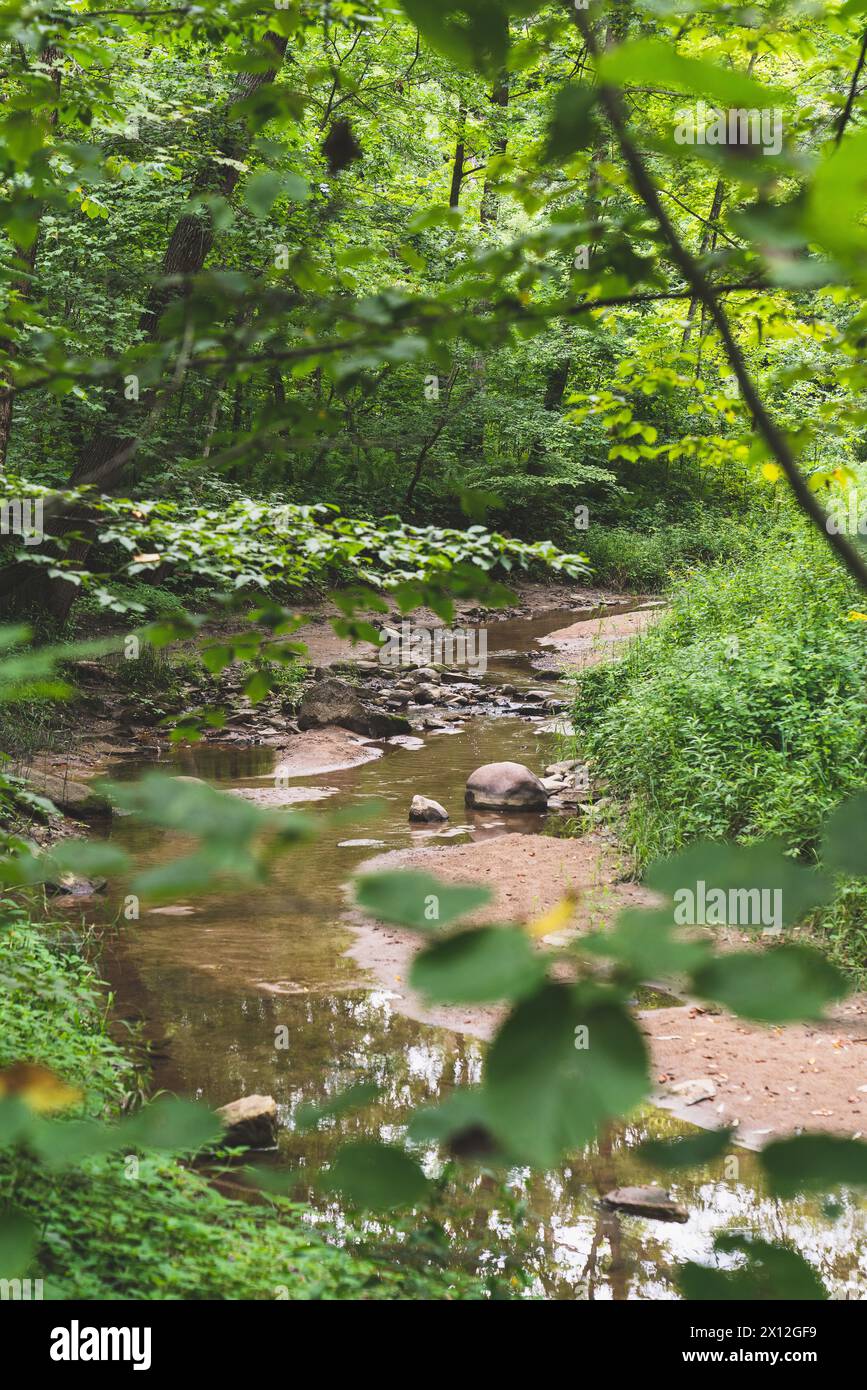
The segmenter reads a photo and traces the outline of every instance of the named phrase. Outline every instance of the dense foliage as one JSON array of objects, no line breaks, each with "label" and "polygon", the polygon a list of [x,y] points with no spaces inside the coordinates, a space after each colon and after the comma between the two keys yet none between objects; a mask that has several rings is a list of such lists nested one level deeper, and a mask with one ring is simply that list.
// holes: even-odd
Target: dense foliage
[{"label": "dense foliage", "polygon": [[[340,585],[341,636],[376,638],[364,613],[384,611],[383,588],[406,614],[426,603],[448,621],[453,595],[501,605],[515,565],[660,589],[676,574],[671,613],[622,667],[586,677],[576,698],[578,732],[625,801],[627,832],[665,906],[563,947],[538,952],[519,928],[456,926],[480,900],[427,879],[380,877],[359,887],[361,902],[387,921],[424,932],[424,903],[436,900],[438,928],[414,961],[413,982],[429,999],[507,1004],[480,1081],[418,1124],[439,1141],[479,1134],[501,1162],[548,1167],[649,1096],[648,1058],[629,1004],[642,980],[678,973],[695,996],[764,1023],[813,1018],[846,991],[847,978],[817,950],[785,940],[766,951],[725,953],[677,934],[671,905],[679,884],[715,879],[739,893],[758,883],[785,896],[787,929],[823,911],[836,934],[858,940],[864,874],[863,613],[867,566],[857,528],[829,525],[825,506],[859,504],[865,433],[864,5],[596,3],[589,7],[518,0],[287,2],[265,15],[249,0],[99,10],[87,0],[2,4],[0,462],[7,471],[0,576],[3,605],[59,639],[34,651],[27,626],[6,628],[0,696],[12,705],[69,695],[69,612],[87,629],[96,610],[160,648],[192,639],[211,674],[249,662],[245,694],[257,702],[298,654],[292,603],[302,586]],[[97,1110],[122,1060],[92,1025],[92,980],[21,925],[13,908],[4,919],[16,1061],[52,1064],[0,1103],[7,1200],[1,1229],[8,1268],[27,1268],[39,1241],[33,1213],[72,1208],[56,1246],[80,1257],[112,1199],[67,1175],[126,1147],[143,1156],[158,1216],[131,1196],[118,1238],[155,1242],[132,1285],[112,1267],[111,1288],[149,1296],[165,1291],[175,1206],[194,1260],[215,1259],[210,1221],[252,1248],[223,1293],[258,1292],[275,1241],[307,1242],[224,1208],[173,1160],[213,1141],[213,1119],[183,1102],[111,1119],[72,1119],[83,1052],[92,1052]],[[171,830],[195,828],[196,848],[132,881],[155,900],[229,876],[254,883],[314,825],[151,776],[105,789],[120,810]],[[425,1205],[432,1181],[395,1137],[342,1148],[322,1181],[359,1209]],[[800,1255],[736,1237],[737,1274],[685,1269],[687,1296],[824,1294]],[[776,1191],[865,1183],[864,1141],[803,1137],[768,1146],[761,1160]],[[65,867],[63,847],[47,856],[12,823],[27,791],[3,776],[3,886],[17,896]],[[39,1058],[47,1018],[16,989],[16,969],[59,982],[82,1035]],[[371,1272],[317,1245],[292,1295],[352,1292]],[[128,866],[118,851],[94,844],[75,853],[91,872]],[[213,613],[232,616],[240,636],[200,639]],[[91,1295],[105,1286],[83,1263],[72,1290]],[[220,714],[191,710],[183,736]]]}]

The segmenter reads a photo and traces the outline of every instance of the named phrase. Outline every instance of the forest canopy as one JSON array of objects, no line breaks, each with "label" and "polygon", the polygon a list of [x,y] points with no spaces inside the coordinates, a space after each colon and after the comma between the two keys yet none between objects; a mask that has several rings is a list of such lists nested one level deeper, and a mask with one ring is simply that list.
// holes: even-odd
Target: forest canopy
[{"label": "forest canopy", "polygon": [[[0,0],[0,966],[7,972],[7,1042],[0,1058],[0,1254],[80,1297],[283,1297],[270,1292],[272,1260],[295,1259],[291,1297],[545,1296],[514,1187],[494,1187],[512,1236],[506,1255],[480,1245],[461,1167],[550,1174],[594,1146],[607,1173],[615,1125],[641,1125],[658,1073],[635,1004],[660,979],[713,1018],[772,1030],[819,1018],[866,978],[867,0]],[[557,740],[530,811],[565,813],[552,829],[534,824],[540,857],[554,841],[617,847],[627,866],[605,882],[652,893],[568,936],[579,898],[572,890],[526,919],[477,927],[473,915],[493,900],[425,872],[359,873],[357,908],[415,938],[409,979],[433,1005],[498,1006],[483,1061],[455,1064],[455,1085],[417,1109],[383,1068],[366,1074],[367,1036],[309,1047],[328,1083],[292,1111],[292,1137],[338,1228],[307,1240],[321,1208],[287,1221],[242,1213],[185,1164],[223,1132],[205,1105],[149,1095],[144,1070],[110,1037],[89,935],[45,941],[48,898],[84,874],[106,874],[181,929],[220,890],[250,893],[252,930],[283,857],[326,836],[330,851],[384,847],[366,834],[338,840],[343,805],[332,820],[232,787],[202,786],[216,734],[254,751],[318,728],[310,691],[343,713],[324,726],[379,744],[370,759],[423,748],[481,713],[473,683],[433,666],[386,675],[371,658],[404,615],[491,622],[530,581],[585,616],[614,607],[625,622],[601,657],[528,665],[521,688],[493,686],[483,719],[513,715]],[[717,1265],[671,1259],[664,1277],[685,1298],[823,1298],[840,1272],[763,1227],[712,1234]],[[754,1161],[773,1200],[867,1184],[864,1140],[839,1129],[773,1137]],[[120,763],[97,788],[76,788],[74,807],[114,818],[112,833],[68,841],[64,777],[32,775],[34,760],[107,709],[125,755],[168,761],[175,774]],[[672,913],[683,887],[714,880],[725,901],[781,893],[770,941],[680,935]],[[107,1255],[108,1274],[88,1262],[116,1190],[124,1191],[125,1240],[142,1243],[150,1217],[111,1166],[133,1151],[147,1167],[156,1245],[134,1273]],[[616,1141],[635,1160],[676,1173],[724,1160],[740,1120],[723,1117],[707,1133]],[[314,609],[340,642],[368,644],[368,660],[318,664],[298,636]],[[315,992],[287,978],[258,983],[251,1016]],[[296,1173],[247,1169],[256,1198],[294,1199]],[[191,1255],[173,1266],[175,1212]],[[214,1242],[246,1251],[226,1272]],[[294,904],[281,923],[295,930],[308,908]],[[815,1221],[833,1224],[845,1207],[823,1206]],[[449,819],[428,796],[421,820]]]}]

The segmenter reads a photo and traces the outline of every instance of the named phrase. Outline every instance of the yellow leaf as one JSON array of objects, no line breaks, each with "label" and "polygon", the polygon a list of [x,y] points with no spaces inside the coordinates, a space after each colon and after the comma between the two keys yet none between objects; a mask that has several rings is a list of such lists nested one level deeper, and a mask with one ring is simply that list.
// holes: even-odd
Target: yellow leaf
[{"label": "yellow leaf", "polygon": [[782,468],[776,463],[769,462],[762,465],[761,472],[763,477],[770,482],[775,482],[784,475]]},{"label": "yellow leaf", "polygon": [[82,1093],[77,1089],[69,1086],[45,1066],[27,1062],[18,1062],[0,1070],[0,1097],[16,1097],[26,1104],[30,1109],[38,1113],[67,1109],[81,1101]]},{"label": "yellow leaf", "polygon": [[845,617],[844,621],[863,621],[867,622],[867,614],[856,610],[851,610]]},{"label": "yellow leaf", "polygon": [[576,899],[574,894],[570,892],[555,906],[542,916],[526,926],[526,931],[532,938],[540,938],[567,927],[573,919]]}]

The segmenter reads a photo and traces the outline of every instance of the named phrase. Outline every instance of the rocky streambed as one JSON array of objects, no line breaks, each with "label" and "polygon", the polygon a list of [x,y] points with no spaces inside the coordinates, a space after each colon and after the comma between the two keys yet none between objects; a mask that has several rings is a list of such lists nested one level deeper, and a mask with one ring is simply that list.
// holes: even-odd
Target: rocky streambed
[{"label": "rocky streambed", "polygon": [[[346,896],[352,875],[382,863],[424,868],[447,880],[487,883],[493,890],[496,921],[524,921],[540,915],[571,891],[578,906],[570,931],[606,923],[620,908],[647,900],[627,874],[611,835],[592,816],[604,790],[562,744],[569,694],[559,671],[537,669],[558,654],[564,667],[576,662],[575,633],[564,656],[554,634],[575,625],[576,614],[561,611],[489,624],[489,668],[474,674],[421,665],[384,671],[366,656],[352,665],[344,650],[322,662],[296,716],[236,708],[227,728],[197,746],[148,752],[168,771],[203,778],[224,791],[272,805],[300,806],[321,819],[321,835],[277,864],[272,880],[254,890],[223,888],[148,910],[109,937],[106,964],[118,1015],[156,1040],[155,1083],[221,1106],[240,1097],[274,1098],[279,1161],[299,1170],[298,1197],[320,1198],[304,1174],[322,1166],[342,1138],[399,1134],[410,1108],[435,1102],[457,1084],[478,1079],[485,1042],[498,1022],[496,1010],[426,1008],[406,983],[415,939],[359,916]],[[861,1278],[865,1254],[857,1204],[846,1197],[842,1219],[830,1226],[812,1197],[781,1203],[765,1194],[748,1151],[741,1150],[734,1179],[720,1161],[665,1185],[684,1220],[658,1221],[635,1196],[654,1176],[633,1154],[641,1139],[683,1133],[685,1117],[706,1125],[735,1124],[751,1144],[799,1125],[856,1133],[862,1124],[863,1004],[852,1000],[830,1023],[793,1031],[754,1028],[649,990],[636,1002],[663,1104],[612,1128],[600,1143],[551,1174],[509,1177],[515,1203],[526,1204],[541,1235],[523,1250],[527,1230],[489,1184],[474,1178],[449,1217],[456,1249],[483,1249],[491,1262],[520,1247],[537,1292],[551,1296],[671,1297],[671,1268],[679,1258],[709,1258],[713,1233],[733,1222],[796,1240],[838,1290]],[[369,1080],[379,1093],[369,1108],[311,1132],[295,1125],[299,1108]],[[488,805],[466,791],[478,770],[504,764],[527,770],[523,805]],[[147,866],[184,850],[191,840],[120,819],[109,830]],[[116,883],[102,897],[66,909],[108,923],[123,900],[124,884]],[[104,758],[116,776],[138,775],[143,755]],[[415,797],[437,805],[445,816],[409,819]],[[596,634],[582,649],[592,657],[606,639]],[[633,1196],[604,1206],[601,1200],[617,1190]],[[583,815],[584,834],[566,833]]]}]

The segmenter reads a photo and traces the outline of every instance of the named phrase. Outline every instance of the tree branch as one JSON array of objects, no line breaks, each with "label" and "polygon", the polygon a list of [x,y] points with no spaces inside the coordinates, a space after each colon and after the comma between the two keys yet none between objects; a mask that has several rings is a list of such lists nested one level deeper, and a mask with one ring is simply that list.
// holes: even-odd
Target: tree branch
[{"label": "tree branch", "polygon": [[[656,220],[667,244],[671,258],[706,310],[718,332],[745,404],[751,413],[755,424],[786,476],[800,508],[837,553],[850,575],[867,591],[867,566],[857,550],[844,534],[829,530],[827,514],[805,482],[785,435],[763,403],[715,290],[697,263],[683,245],[667,214],[651,177],[629,134],[619,90],[603,82],[599,88],[600,102],[615,132],[636,193]],[[576,10],[574,19],[591,54],[597,59],[600,51],[591,25],[585,15]]]}]

